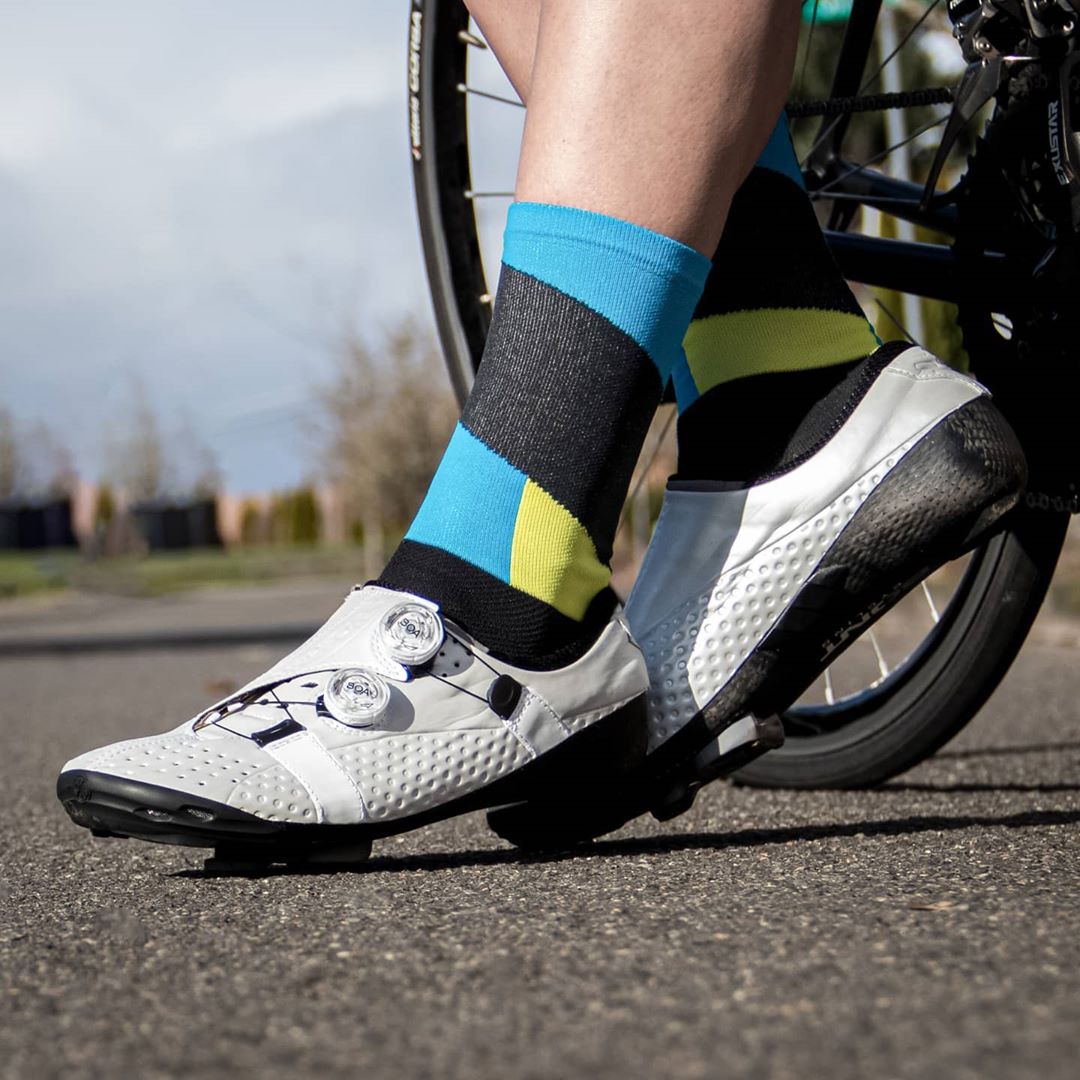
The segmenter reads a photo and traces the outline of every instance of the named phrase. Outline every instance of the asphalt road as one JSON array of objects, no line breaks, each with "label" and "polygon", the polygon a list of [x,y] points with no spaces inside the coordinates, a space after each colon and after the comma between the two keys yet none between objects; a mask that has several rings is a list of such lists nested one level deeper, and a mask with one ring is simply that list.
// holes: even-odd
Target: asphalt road
[{"label": "asphalt road", "polygon": [[661,825],[647,818],[571,857],[524,858],[487,833],[481,816],[470,816],[377,844],[373,860],[360,871],[247,878],[204,877],[198,852],[92,837],[69,824],[52,793],[56,770],[68,756],[89,746],[168,727],[275,659],[264,647],[0,658],[0,706],[7,827],[0,834],[0,1077],[471,1077],[668,1076],[1074,1078],[1080,1049],[1080,685],[1076,649],[1034,644],[977,722],[938,759],[882,790],[862,793],[761,792],[713,785],[687,816]]}]

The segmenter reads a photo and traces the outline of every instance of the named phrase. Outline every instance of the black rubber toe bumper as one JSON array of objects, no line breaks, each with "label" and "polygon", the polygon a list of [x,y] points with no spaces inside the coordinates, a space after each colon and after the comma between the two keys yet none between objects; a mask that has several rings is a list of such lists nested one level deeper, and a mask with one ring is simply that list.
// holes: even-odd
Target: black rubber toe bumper
[{"label": "black rubber toe bumper", "polygon": [[233,839],[275,844],[287,831],[286,823],[268,821],[220,803],[140,781],[88,770],[73,770],[62,773],[57,782],[57,795],[73,821],[100,836],[136,837],[158,842],[196,846],[213,846]]}]

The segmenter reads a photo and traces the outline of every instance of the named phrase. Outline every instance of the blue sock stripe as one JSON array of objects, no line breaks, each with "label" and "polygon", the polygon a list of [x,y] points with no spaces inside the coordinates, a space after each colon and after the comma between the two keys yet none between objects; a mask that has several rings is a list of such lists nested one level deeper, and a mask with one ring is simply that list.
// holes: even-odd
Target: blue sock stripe
[{"label": "blue sock stripe", "polygon": [[476,566],[502,581],[509,583],[514,529],[527,477],[460,424],[456,428],[422,505],[406,534],[406,539],[442,549]]},{"label": "blue sock stripe", "polygon": [[654,362],[662,381],[666,381],[681,352],[681,340],[699,298],[711,265],[708,258],[676,240],[624,221],[580,209],[536,203],[514,203],[509,210],[502,262],[559,290],[600,314],[638,343]]},{"label": "blue sock stripe", "polygon": [[756,163],[756,167],[763,167],[786,176],[797,184],[801,189],[805,190],[805,184],[792,143],[787,122],[786,114],[782,113],[765,147]]},{"label": "blue sock stripe", "polygon": [[700,393],[689,366],[684,350],[682,350],[678,361],[674,367],[671,376],[676,398],[677,409],[680,414],[698,399]]}]

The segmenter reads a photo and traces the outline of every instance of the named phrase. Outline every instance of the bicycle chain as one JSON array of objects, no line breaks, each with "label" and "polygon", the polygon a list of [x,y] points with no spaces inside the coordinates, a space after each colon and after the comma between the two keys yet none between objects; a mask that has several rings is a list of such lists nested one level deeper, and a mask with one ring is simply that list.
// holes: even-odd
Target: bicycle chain
[{"label": "bicycle chain", "polygon": [[954,97],[952,88],[938,87],[909,91],[834,98],[802,102],[789,102],[786,109],[789,119],[802,119],[812,117],[825,117],[830,118],[853,113],[876,111],[951,103]]},{"label": "bicycle chain", "polygon": [[1028,509],[1059,512],[1080,513],[1080,494],[1075,493],[1067,498],[1060,495],[1042,492],[1026,491],[1024,497],[1024,504]]}]

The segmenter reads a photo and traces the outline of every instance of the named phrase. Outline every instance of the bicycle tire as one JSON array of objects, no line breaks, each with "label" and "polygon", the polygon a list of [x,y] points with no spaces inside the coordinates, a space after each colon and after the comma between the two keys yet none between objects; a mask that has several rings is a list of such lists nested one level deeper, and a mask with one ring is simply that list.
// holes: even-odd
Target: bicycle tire
[{"label": "bicycle tire", "polygon": [[[815,738],[793,738],[735,775],[740,782],[762,786],[809,787],[863,787],[879,783],[915,765],[941,747],[970,721],[996,688],[1022,646],[1048,588],[1065,535],[1068,515],[1019,509],[1007,517],[1003,531],[979,547],[963,581],[939,625],[895,675],[877,687],[835,705],[834,720],[849,712],[850,720],[815,744]],[[460,0],[413,0],[413,12],[422,11],[425,24],[417,105],[427,140],[415,170],[417,203],[437,327],[455,389],[463,400],[479,361],[489,320],[487,293],[473,207],[464,194],[470,189],[469,138],[466,96],[459,88],[465,85],[468,15]]]},{"label": "bicycle tire", "polygon": [[962,589],[939,624],[940,633],[915,656],[905,677],[840,704],[853,716],[840,730],[842,738],[789,739],[783,747],[760,758],[735,774],[735,781],[754,786],[794,788],[862,788],[880,784],[926,759],[952,739],[980,710],[1003,679],[1020,650],[1045,597],[1065,536],[1069,516],[1020,507],[1011,514],[1008,527],[979,549]]},{"label": "bicycle tire", "polygon": [[437,331],[455,395],[463,405],[478,365],[490,322],[490,307],[479,299],[487,293],[474,207],[461,193],[471,190],[471,166],[468,148],[467,104],[465,95],[457,90],[466,79],[466,50],[459,36],[468,29],[469,15],[461,0],[412,0],[409,28],[409,123],[414,185],[423,252]]},{"label": "bicycle tire", "polygon": [[[1010,517],[1007,529],[980,552],[961,586],[971,594],[942,620],[936,645],[913,659],[917,667],[894,694],[889,684],[844,705],[852,715],[846,746],[829,755],[825,739],[810,753],[796,741],[776,755],[758,760],[737,775],[740,781],[756,785],[789,787],[872,786],[924,760],[956,734],[990,697],[1016,656],[1047,592],[1070,518],[1060,507],[1069,470],[1043,452],[1028,456],[1031,470],[1027,499]],[[969,158],[961,195],[954,250],[1000,250],[1018,254],[1033,238],[1023,213],[1003,178],[1002,158],[1013,162],[1025,156],[1014,143],[1018,130],[1028,139],[1037,128],[1038,103],[1029,103],[1029,72],[1015,82]],[[1066,419],[1055,412],[1058,424],[1047,413],[1048,404],[1032,395],[1033,377],[1050,352],[1060,351],[1066,342],[1050,340],[1045,330],[1034,348],[1038,310],[1021,300],[1007,314],[1017,334],[1006,340],[995,330],[992,312],[960,304],[957,317],[966,349],[1025,444],[1043,422],[1061,429]],[[1037,263],[1043,254],[1037,245],[1024,252],[1027,262]]]}]

